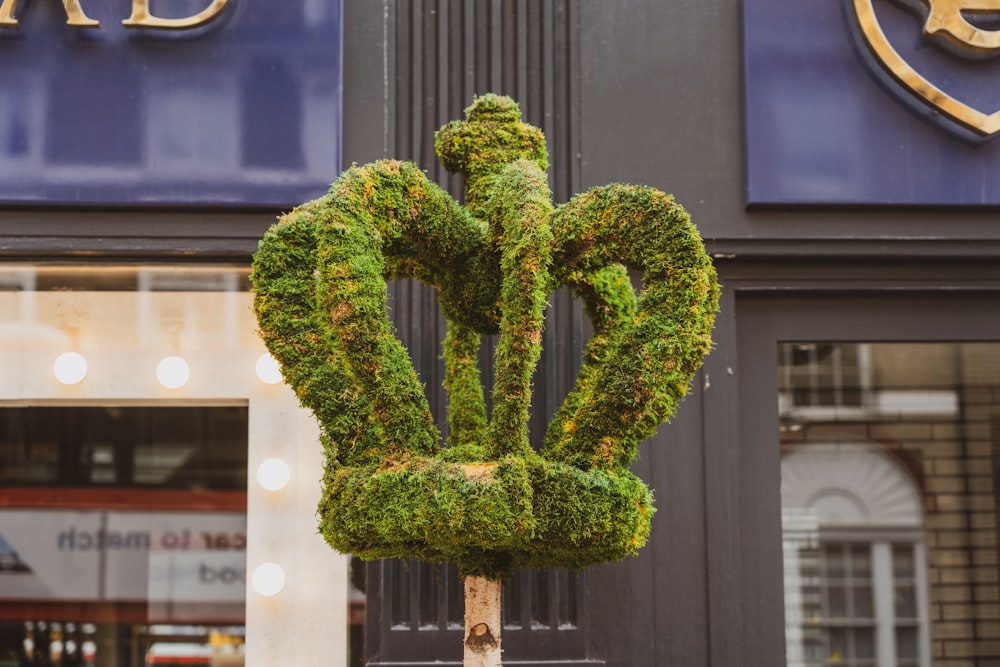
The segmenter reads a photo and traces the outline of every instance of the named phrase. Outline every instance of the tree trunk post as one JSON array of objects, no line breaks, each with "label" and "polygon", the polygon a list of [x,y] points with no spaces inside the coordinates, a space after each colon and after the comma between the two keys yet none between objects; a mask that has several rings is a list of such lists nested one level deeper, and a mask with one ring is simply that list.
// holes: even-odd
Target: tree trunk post
[{"label": "tree trunk post", "polygon": [[501,667],[501,596],[502,584],[500,580],[476,576],[464,576],[465,614],[464,667]]}]

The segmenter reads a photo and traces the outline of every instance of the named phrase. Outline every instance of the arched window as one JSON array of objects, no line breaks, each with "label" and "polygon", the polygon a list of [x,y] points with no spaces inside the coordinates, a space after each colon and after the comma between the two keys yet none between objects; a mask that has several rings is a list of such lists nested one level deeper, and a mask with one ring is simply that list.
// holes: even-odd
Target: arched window
[{"label": "arched window", "polygon": [[922,495],[908,470],[880,447],[854,442],[806,443],[786,453],[782,460],[782,506],[784,537],[787,665],[791,667],[927,667],[931,664]]}]

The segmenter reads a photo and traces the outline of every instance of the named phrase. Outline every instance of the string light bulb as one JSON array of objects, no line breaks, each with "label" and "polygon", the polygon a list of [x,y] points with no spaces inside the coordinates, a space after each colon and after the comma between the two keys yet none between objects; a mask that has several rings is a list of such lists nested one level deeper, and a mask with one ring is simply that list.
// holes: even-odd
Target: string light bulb
[{"label": "string light bulb", "polygon": [[287,463],[281,459],[275,458],[270,458],[260,463],[257,469],[257,479],[260,485],[267,490],[272,491],[276,491],[285,487],[289,483],[291,471]]},{"label": "string light bulb", "polygon": [[263,563],[256,567],[252,575],[251,582],[254,589],[258,594],[267,597],[273,596],[280,592],[283,588],[285,583],[285,574],[282,568],[276,563]]},{"label": "string light bulb", "polygon": [[68,385],[75,385],[82,381],[85,377],[88,370],[88,366],[86,360],[81,354],[74,352],[67,352],[60,355],[54,362],[53,371],[57,380],[62,383]]},{"label": "string light bulb", "polygon": [[190,368],[187,362],[183,358],[176,356],[169,356],[162,359],[157,366],[156,371],[157,378],[161,385],[170,389],[176,389],[185,385],[190,377]]},{"label": "string light bulb", "polygon": [[256,373],[259,379],[265,383],[273,385],[281,382],[282,377],[279,363],[269,353],[264,353],[258,359],[256,363]]}]

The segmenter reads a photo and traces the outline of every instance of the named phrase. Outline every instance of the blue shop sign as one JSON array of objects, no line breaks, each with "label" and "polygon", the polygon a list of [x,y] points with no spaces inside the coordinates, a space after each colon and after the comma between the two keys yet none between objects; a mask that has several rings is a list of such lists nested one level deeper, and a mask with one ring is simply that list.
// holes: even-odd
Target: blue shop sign
[{"label": "blue shop sign", "polygon": [[342,13],[340,0],[30,0],[0,0],[0,202],[13,204],[171,205],[284,207],[322,195],[340,172]]},{"label": "blue shop sign", "polygon": [[1000,75],[1000,31],[995,30],[999,5],[993,0],[925,0],[921,2],[897,2],[890,0],[829,0],[819,3],[796,0],[745,0],[745,76],[748,200],[752,204],[883,204],[1000,205]]}]

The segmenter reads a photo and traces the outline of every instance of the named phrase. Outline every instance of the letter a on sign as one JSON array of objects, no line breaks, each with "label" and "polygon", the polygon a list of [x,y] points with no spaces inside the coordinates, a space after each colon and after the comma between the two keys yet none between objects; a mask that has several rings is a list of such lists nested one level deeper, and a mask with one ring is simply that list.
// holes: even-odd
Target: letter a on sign
[{"label": "letter a on sign", "polygon": [[[63,0],[63,4],[67,15],[67,24],[76,27],[100,27],[100,23],[88,17],[84,12],[78,0]],[[0,28],[19,28],[19,23],[15,16],[15,14],[20,0],[4,0],[0,5]]]},{"label": "letter a on sign", "polygon": [[123,21],[123,25],[130,28],[181,29],[186,29],[196,27],[206,23],[216,17],[228,3],[228,0],[212,0],[211,5],[200,13],[185,18],[167,19],[154,16],[149,12],[148,0],[133,0],[132,9],[132,15],[127,19]]}]

